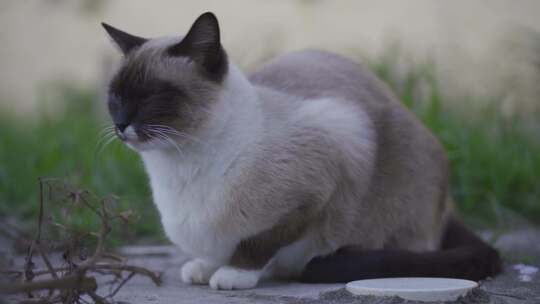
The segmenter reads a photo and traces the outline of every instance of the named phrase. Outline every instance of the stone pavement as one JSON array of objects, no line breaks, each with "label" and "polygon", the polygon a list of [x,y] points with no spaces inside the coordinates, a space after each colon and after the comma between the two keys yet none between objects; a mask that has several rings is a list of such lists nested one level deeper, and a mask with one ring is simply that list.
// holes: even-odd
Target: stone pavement
[{"label": "stone pavement", "polygon": [[[279,303],[320,304],[327,303],[336,304],[351,303],[374,304],[410,304],[415,302],[394,298],[359,297],[350,295],[344,288],[343,284],[307,284],[280,282],[263,282],[257,289],[240,291],[215,291],[206,286],[189,286],[182,283],[179,275],[179,271],[184,259],[176,253],[173,247],[163,246],[156,247],[126,247],[122,249],[122,253],[130,258],[130,262],[147,267],[156,271],[164,271],[164,284],[160,287],[154,287],[148,278],[135,278],[123,288],[114,299],[130,303],[149,303],[153,304],[172,303],[184,304],[199,303],[213,304],[218,303],[228,303],[232,304],[241,303]],[[524,229],[502,235],[495,244],[502,252],[506,262],[505,272],[495,278],[482,282],[480,287],[455,303],[468,304],[478,303],[509,304],[540,304],[540,272],[533,273],[535,269],[540,268],[540,231],[532,229]]]},{"label": "stone pavement", "polygon": [[[256,289],[237,291],[215,291],[206,286],[192,286],[181,283],[179,270],[185,260],[173,246],[132,246],[120,248],[120,253],[128,258],[129,263],[146,267],[154,271],[163,273],[163,285],[157,288],[148,278],[136,276],[123,287],[114,298],[119,303],[180,304],[215,304],[220,303],[239,304],[243,303],[326,304],[360,303],[365,304],[411,304],[416,302],[396,298],[357,297],[350,294],[345,290],[343,284],[305,284],[286,282],[262,282]],[[540,230],[528,228],[505,233],[499,237],[495,246],[501,250],[505,263],[505,271],[495,278],[481,282],[480,286],[464,298],[452,303],[467,304],[540,304],[540,247]],[[107,290],[98,290],[98,294],[108,294]],[[483,237],[490,237],[487,232]],[[6,303],[11,303],[9,297]],[[4,303],[0,298],[0,303]]]}]

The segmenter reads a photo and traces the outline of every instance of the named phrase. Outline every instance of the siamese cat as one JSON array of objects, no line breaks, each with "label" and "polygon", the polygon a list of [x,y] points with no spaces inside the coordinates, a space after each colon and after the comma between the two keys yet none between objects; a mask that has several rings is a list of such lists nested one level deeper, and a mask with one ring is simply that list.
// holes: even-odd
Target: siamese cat
[{"label": "siamese cat", "polygon": [[344,282],[366,278],[417,276],[451,277],[478,280],[497,274],[502,266],[497,252],[461,225],[454,215],[449,190],[449,167],[445,152],[438,141],[369,70],[355,62],[334,54],[313,50],[295,52],[275,58],[247,76],[231,62],[221,44],[218,21],[212,13],[205,13],[198,18],[185,36],[149,39],[131,35],[103,23],[104,28],[123,54],[122,64],[110,83],[108,106],[118,137],[141,156],[148,174],[153,195],[166,235],[191,259],[180,268],[182,281],[192,284],[208,284],[215,289],[245,289],[255,287],[262,277],[286,278],[307,282]]}]

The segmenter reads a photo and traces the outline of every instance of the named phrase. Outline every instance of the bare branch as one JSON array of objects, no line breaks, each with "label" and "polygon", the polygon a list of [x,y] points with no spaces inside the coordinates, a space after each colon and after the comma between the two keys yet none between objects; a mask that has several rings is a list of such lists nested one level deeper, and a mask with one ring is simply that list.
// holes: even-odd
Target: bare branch
[{"label": "bare branch", "polygon": [[46,280],[27,282],[15,284],[0,286],[0,293],[10,294],[19,293],[30,292],[39,290],[54,289],[58,290],[75,289],[85,292],[91,291],[95,291],[97,288],[97,283],[94,277],[80,277],[75,275],[71,275],[56,279]]},{"label": "bare branch", "polygon": [[[113,212],[107,207],[118,198],[113,196],[101,198],[86,190],[78,190],[62,180],[45,178],[39,178],[39,212],[35,237],[29,244],[23,269],[5,270],[0,271],[0,275],[24,277],[24,281],[16,283],[0,286],[0,293],[11,294],[26,294],[30,298],[20,303],[36,304],[41,303],[51,304],[56,303],[86,303],[90,300],[96,303],[109,304],[115,302],[111,299],[136,275],[146,276],[156,285],[161,285],[161,275],[142,267],[126,264],[126,258],[105,251],[106,242],[111,230],[111,222],[115,220],[127,221],[132,214],[130,210],[125,211]],[[73,212],[81,209],[90,210],[99,220],[101,224],[98,231],[79,231],[70,227],[68,213],[63,214],[64,222],[57,222],[52,218],[44,223],[45,203],[46,198],[53,200],[55,191],[60,191],[59,202],[66,204],[66,212]],[[104,297],[97,293],[98,286],[96,278],[89,274],[103,276],[113,275],[115,279],[105,283],[111,292]],[[45,234],[44,228],[50,229],[54,227],[61,229],[61,233],[68,234],[60,241],[51,241]],[[61,249],[63,253],[63,261],[61,265],[54,265],[49,257],[52,249]],[[92,253],[88,259],[83,244],[85,237],[95,237],[96,243]],[[46,269],[36,269],[33,259],[35,251],[39,253]],[[46,240],[50,246],[42,246],[42,239]],[[38,276],[51,276],[38,280]],[[48,291],[48,295],[43,295],[41,291]],[[95,201],[98,207],[91,202]],[[44,189],[48,190],[47,196]],[[122,273],[128,273],[126,277]]]},{"label": "bare branch", "polygon": [[162,282],[161,275],[159,275],[145,268],[137,266],[129,265],[107,264],[98,264],[93,268],[98,269],[118,270],[121,271],[128,271],[132,272],[149,277],[153,282],[155,284],[159,286],[160,286]]},{"label": "bare branch", "polygon": [[58,276],[51,263],[49,259],[48,258],[47,254],[40,243],[37,243],[36,246],[49,272],[53,277],[53,278],[58,279]]},{"label": "bare branch", "polygon": [[107,297],[109,298],[113,298],[117,293],[130,279],[136,275],[136,273],[135,272],[131,272],[128,277],[127,277],[110,293]]}]

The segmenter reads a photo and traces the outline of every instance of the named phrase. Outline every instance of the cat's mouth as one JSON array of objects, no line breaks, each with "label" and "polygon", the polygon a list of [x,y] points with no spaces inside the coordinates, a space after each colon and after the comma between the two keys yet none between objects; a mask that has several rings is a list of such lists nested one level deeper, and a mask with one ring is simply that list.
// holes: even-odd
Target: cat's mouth
[{"label": "cat's mouth", "polygon": [[119,126],[117,125],[115,129],[116,134],[121,141],[125,142],[140,141],[139,137],[134,127],[130,125],[126,126]]},{"label": "cat's mouth", "polygon": [[131,125],[126,127],[116,126],[115,131],[116,134],[119,139],[130,148],[136,151],[146,150],[148,145],[147,144],[148,138],[145,136],[141,136],[133,126]]},{"label": "cat's mouth", "polygon": [[175,136],[174,129],[161,125],[144,125],[137,128],[131,125],[125,126],[117,126],[115,128],[115,132],[118,138],[131,149],[138,151],[142,151],[168,147],[176,147],[177,143],[172,137]]}]

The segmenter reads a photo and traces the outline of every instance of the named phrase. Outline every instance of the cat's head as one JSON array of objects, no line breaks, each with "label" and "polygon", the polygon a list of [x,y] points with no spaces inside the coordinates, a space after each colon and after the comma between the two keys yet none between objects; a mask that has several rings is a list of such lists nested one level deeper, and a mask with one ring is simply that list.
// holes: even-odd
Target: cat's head
[{"label": "cat's head", "polygon": [[110,82],[108,93],[108,106],[118,137],[129,146],[137,150],[146,150],[175,145],[201,128],[209,117],[211,109],[219,96],[222,84],[227,75],[228,69],[227,56],[221,45],[218,21],[212,13],[205,13],[196,20],[187,34],[182,37],[147,39],[129,34],[103,23],[105,29],[123,55],[122,65]]}]

